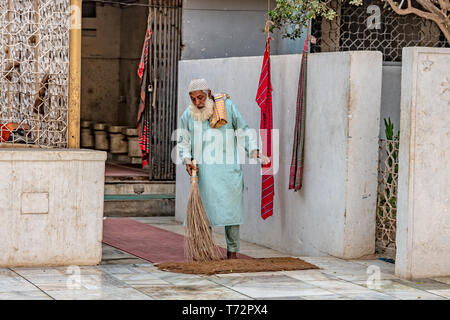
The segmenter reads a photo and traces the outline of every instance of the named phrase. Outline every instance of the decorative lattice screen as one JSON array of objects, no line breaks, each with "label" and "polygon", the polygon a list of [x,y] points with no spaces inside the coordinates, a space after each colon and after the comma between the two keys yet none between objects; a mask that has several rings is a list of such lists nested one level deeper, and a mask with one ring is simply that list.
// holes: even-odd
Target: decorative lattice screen
[{"label": "decorative lattice screen", "polygon": [[402,48],[414,46],[439,47],[449,47],[448,43],[437,25],[431,21],[412,14],[406,15],[398,15],[380,0],[363,0],[362,6],[356,6],[346,2],[332,1],[331,5],[336,11],[338,15],[334,20],[320,19],[313,20],[311,33],[316,37],[317,43],[311,45],[311,52],[322,52],[368,50],[382,51],[383,55],[383,61],[400,62],[402,55]]},{"label": "decorative lattice screen", "polygon": [[67,147],[69,62],[70,0],[0,0],[0,64],[1,68],[0,87],[0,119],[1,143],[8,143],[18,145],[31,145],[51,147]]},{"label": "decorative lattice screen", "polygon": [[376,229],[376,248],[378,253],[384,253],[395,258],[396,241],[396,225],[397,203],[398,168],[398,160],[399,140],[389,140],[379,139],[379,174],[377,202]]}]

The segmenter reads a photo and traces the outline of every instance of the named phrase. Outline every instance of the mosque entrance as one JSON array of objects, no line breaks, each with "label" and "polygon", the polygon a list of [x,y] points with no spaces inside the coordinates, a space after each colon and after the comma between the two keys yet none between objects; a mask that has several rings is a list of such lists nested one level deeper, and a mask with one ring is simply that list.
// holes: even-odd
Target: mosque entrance
[{"label": "mosque entrance", "polygon": [[[177,125],[177,73],[181,50],[181,22],[182,0],[138,0],[106,1],[83,1],[82,41],[81,118],[81,148],[89,148],[106,151],[108,155],[105,176],[105,216],[173,215],[175,192],[175,166],[171,159],[171,152],[176,142],[171,140],[171,136]],[[151,30],[146,57],[146,70],[142,75],[142,83],[138,71],[141,61],[147,30]],[[139,127],[137,124],[139,111],[143,111]],[[141,150],[144,144],[147,151],[143,158]],[[144,103],[140,105],[142,96]]]},{"label": "mosque entrance", "polygon": [[152,32],[150,39],[148,62],[149,66],[148,79],[148,99],[146,99],[146,108],[144,116],[148,122],[149,133],[149,180],[175,180],[175,165],[171,158],[176,142],[172,140],[172,134],[177,126],[177,95],[178,63],[181,53],[181,24],[182,0],[171,0],[167,1],[157,0],[150,0],[150,12],[149,21]]}]

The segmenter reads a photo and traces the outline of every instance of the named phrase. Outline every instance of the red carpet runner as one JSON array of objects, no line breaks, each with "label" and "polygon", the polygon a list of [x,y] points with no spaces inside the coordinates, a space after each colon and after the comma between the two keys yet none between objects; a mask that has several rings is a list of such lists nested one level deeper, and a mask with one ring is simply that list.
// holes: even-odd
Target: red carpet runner
[{"label": "red carpet runner", "polygon": [[[179,262],[186,261],[184,255],[184,236],[179,234],[129,219],[117,218],[108,218],[103,221],[103,238],[102,242],[106,244],[136,256],[153,263],[172,262]],[[222,256],[226,257],[226,250],[221,247]],[[252,258],[245,255],[238,254],[238,258]]]}]

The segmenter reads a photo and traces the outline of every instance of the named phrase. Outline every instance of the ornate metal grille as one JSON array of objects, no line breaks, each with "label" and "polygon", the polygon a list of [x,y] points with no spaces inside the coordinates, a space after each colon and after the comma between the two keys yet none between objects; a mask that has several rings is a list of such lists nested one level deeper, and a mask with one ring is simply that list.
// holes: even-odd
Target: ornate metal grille
[{"label": "ornate metal grille", "polygon": [[442,33],[433,21],[424,19],[412,14],[404,16],[398,15],[387,7],[383,9],[384,3],[379,0],[365,0],[361,6],[351,5],[347,2],[341,3],[335,0],[332,4],[338,15],[335,20],[317,19],[313,21],[311,31],[318,41],[311,45],[311,52],[349,51],[354,50],[375,50],[383,52],[383,61],[401,61],[402,48],[410,46],[445,47],[450,47]]},{"label": "ornate metal grille", "polygon": [[177,122],[176,114],[177,106],[177,94],[178,64],[181,54],[182,0],[150,0],[150,13],[152,34],[149,53],[149,71],[148,75],[149,93],[146,105],[145,115],[150,123],[150,137],[149,176],[150,180],[163,180],[170,181],[175,179],[175,165],[171,159],[171,152],[174,148],[176,142],[171,140],[171,134],[175,130]]},{"label": "ornate metal grille", "polygon": [[0,64],[1,68],[0,81],[0,128],[2,144],[46,146],[44,147],[67,147],[69,63],[70,0],[0,0]]},{"label": "ornate metal grille", "polygon": [[395,258],[396,242],[396,224],[397,202],[398,168],[398,160],[399,142],[396,137],[394,140],[389,140],[379,139],[379,158],[378,181],[377,204],[376,227],[376,252],[386,254],[391,258]]}]

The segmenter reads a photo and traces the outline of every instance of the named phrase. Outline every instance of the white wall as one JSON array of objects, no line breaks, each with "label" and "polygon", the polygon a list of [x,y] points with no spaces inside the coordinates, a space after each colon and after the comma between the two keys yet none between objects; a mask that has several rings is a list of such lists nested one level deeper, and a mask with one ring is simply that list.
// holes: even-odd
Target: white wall
[{"label": "white wall", "polygon": [[[229,0],[225,1],[217,0],[183,0],[182,39],[184,46],[182,53],[182,59],[197,59],[231,57],[250,56],[258,55],[264,48],[266,36],[263,31],[267,15],[267,0]],[[272,54],[300,53],[303,48],[304,38],[295,40],[284,39],[276,32],[271,35],[274,39],[272,43]],[[271,0],[271,9],[275,8],[275,0]]]},{"label": "white wall", "polygon": [[100,151],[72,149],[16,149],[0,149],[0,174],[2,181],[0,188],[0,253],[0,267],[39,266],[92,265],[100,263],[102,255],[102,249],[104,186],[104,172],[106,152]]},{"label": "white wall", "polygon": [[[310,54],[308,65],[308,99],[306,131],[304,187],[299,193],[288,190],[289,172],[292,149],[298,80],[301,55],[271,56],[272,69],[274,128],[279,129],[279,171],[275,178],[275,202],[274,215],[264,221],[260,216],[261,179],[258,166],[244,165],[245,190],[244,194],[245,212],[245,222],[241,229],[241,239],[281,250],[294,255],[333,255],[343,257],[357,257],[374,252],[378,146],[381,87],[381,52],[342,52]],[[213,91],[229,93],[251,128],[259,128],[260,110],[254,101],[263,57],[243,57],[237,58],[181,61],[179,67],[179,93],[178,117],[188,105],[187,85],[192,78],[206,77]],[[177,165],[176,219],[180,221],[184,219],[189,188],[189,180],[183,165]]]},{"label": "white wall", "polygon": [[401,126],[399,160],[397,230],[396,275],[407,278],[420,278],[450,275],[450,126],[450,48],[424,48],[403,48],[402,88],[401,103]]},{"label": "white wall", "polygon": [[401,63],[384,63],[382,71],[382,93],[381,100],[380,123],[380,133],[379,135],[381,139],[385,139],[385,125],[383,119],[390,119],[394,126],[394,136],[398,133],[400,126],[400,104],[401,82],[401,70],[402,68]]}]

